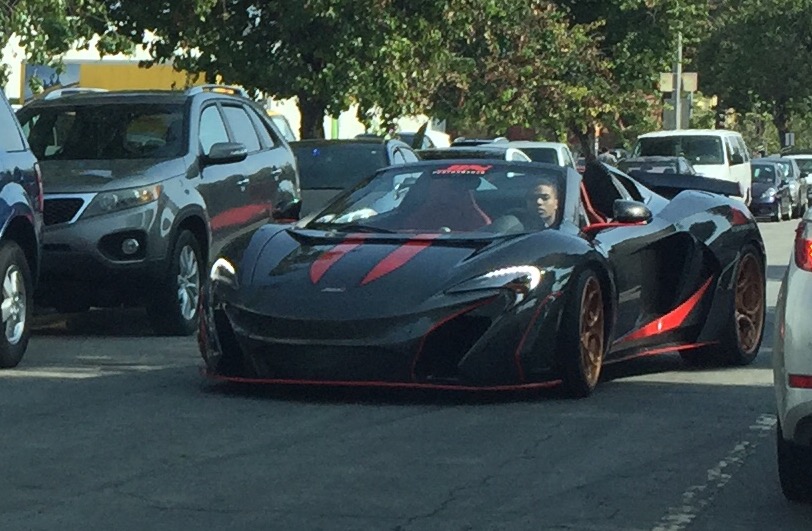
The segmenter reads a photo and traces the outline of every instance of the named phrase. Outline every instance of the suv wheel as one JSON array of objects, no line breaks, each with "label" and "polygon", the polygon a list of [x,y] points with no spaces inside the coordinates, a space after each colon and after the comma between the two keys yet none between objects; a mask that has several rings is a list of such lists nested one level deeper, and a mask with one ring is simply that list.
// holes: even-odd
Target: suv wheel
[{"label": "suv wheel", "polygon": [[25,353],[30,336],[30,323],[32,318],[33,300],[33,288],[30,270],[25,255],[22,250],[15,242],[7,241],[0,245],[0,293],[2,293],[2,303],[0,303],[0,317],[2,321],[2,331],[0,335],[0,368],[11,368],[17,366]]},{"label": "suv wheel", "polygon": [[153,328],[157,333],[167,335],[191,335],[196,331],[198,323],[201,280],[201,253],[199,244],[191,232],[184,230],[179,235],[173,246],[169,265],[166,276],[159,285],[154,297],[147,309]]}]

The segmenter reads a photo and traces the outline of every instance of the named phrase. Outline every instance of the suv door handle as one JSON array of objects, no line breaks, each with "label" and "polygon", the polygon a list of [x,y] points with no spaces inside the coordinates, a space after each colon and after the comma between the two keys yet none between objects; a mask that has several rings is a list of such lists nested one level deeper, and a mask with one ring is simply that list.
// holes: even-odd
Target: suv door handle
[{"label": "suv door handle", "polygon": [[280,168],[274,168],[271,173],[273,177],[279,177],[283,172],[284,171]]},{"label": "suv door handle", "polygon": [[250,180],[249,178],[245,178],[235,183],[239,186],[246,186],[249,184]]}]

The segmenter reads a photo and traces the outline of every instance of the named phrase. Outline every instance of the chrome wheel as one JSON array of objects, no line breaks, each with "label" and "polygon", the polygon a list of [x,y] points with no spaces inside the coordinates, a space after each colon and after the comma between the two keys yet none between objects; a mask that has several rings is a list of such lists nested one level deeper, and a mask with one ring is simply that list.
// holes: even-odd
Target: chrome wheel
[{"label": "chrome wheel", "polygon": [[739,265],[735,291],[735,317],[737,341],[742,352],[746,354],[752,354],[759,344],[764,325],[764,281],[760,266],[754,254],[748,253],[743,256]]},{"label": "chrome wheel", "polygon": [[27,317],[27,294],[23,274],[17,265],[13,264],[8,267],[3,278],[2,293],[3,298],[0,307],[0,311],[7,341],[12,345],[19,343],[23,336]]},{"label": "chrome wheel", "polygon": [[580,356],[586,383],[591,389],[597,385],[601,370],[604,350],[605,338],[604,314],[601,290],[598,280],[593,276],[588,279],[584,286],[581,298],[580,337]]},{"label": "chrome wheel", "polygon": [[177,298],[181,315],[185,320],[191,320],[195,317],[198,305],[200,290],[200,279],[198,259],[194,250],[190,245],[186,245],[180,250],[177,279]]}]

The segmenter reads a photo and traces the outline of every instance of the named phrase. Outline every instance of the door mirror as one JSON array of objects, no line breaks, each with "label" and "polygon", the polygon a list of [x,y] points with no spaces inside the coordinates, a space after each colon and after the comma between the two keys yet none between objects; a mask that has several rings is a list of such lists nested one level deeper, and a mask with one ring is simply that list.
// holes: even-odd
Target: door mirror
[{"label": "door mirror", "polygon": [[284,220],[288,221],[299,220],[301,212],[301,200],[298,198],[293,198],[288,200],[284,200],[278,203],[276,207],[273,211],[273,219],[276,221],[282,221]]},{"label": "door mirror", "polygon": [[220,164],[224,164],[240,162],[246,159],[247,155],[247,149],[244,144],[233,142],[223,142],[213,144],[210,149],[208,154],[203,156],[204,163],[209,165]]},{"label": "door mirror", "polygon": [[641,202],[629,200],[618,199],[613,202],[613,220],[622,223],[648,223],[652,218],[652,214],[649,208]]},{"label": "door mirror", "polygon": [[742,155],[737,153],[736,154],[732,154],[730,157],[730,164],[733,165],[737,165],[742,164],[744,163],[744,159]]}]

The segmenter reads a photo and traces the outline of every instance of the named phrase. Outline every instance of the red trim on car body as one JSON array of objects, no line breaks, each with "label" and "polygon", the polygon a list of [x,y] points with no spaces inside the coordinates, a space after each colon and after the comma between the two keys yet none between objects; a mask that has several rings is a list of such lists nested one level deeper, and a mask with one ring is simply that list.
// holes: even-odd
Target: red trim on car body
[{"label": "red trim on car body", "polygon": [[541,382],[487,386],[479,386],[444,384],[374,381],[333,381],[311,380],[270,379],[227,376],[216,374],[201,367],[201,372],[205,377],[216,380],[234,383],[253,384],[266,384],[296,386],[350,387],[367,388],[373,387],[382,388],[424,389],[473,392],[480,391],[511,391],[532,390],[556,387],[561,384],[563,380],[553,380]]},{"label": "red trim on car body", "polygon": [[522,382],[526,379],[521,364],[520,355],[530,331],[538,318],[542,310],[550,300],[555,298],[561,295],[562,291],[558,291],[549,294],[540,301],[523,334],[514,353],[514,361],[516,365],[519,381]]},{"label": "red trim on car body", "polygon": [[313,284],[317,284],[326,272],[345,255],[362,244],[367,235],[363,234],[358,234],[349,236],[341,243],[319,256],[311,265],[310,270],[310,279]]},{"label": "red trim on car body", "polygon": [[671,352],[679,352],[679,351],[696,349],[708,346],[718,345],[719,341],[709,341],[706,342],[679,344],[666,347],[657,347],[643,350],[634,354],[620,358],[605,361],[603,365],[608,365],[645,357],[655,356]]},{"label": "red trim on car body", "polygon": [[361,285],[365,285],[384,276],[389,274],[403,266],[421,252],[431,245],[441,234],[419,234],[395,249],[374,266],[361,281]]},{"label": "red trim on car body", "polygon": [[640,328],[629,333],[615,341],[616,344],[650,337],[673,330],[681,326],[690,314],[696,307],[712,282],[713,277],[709,277],[705,282],[698,290],[686,300],[668,313],[648,323]]},{"label": "red trim on car body", "polygon": [[788,379],[788,383],[789,387],[793,388],[806,389],[812,389],[812,375],[789,374]]}]

